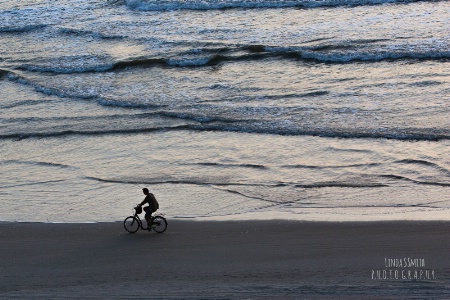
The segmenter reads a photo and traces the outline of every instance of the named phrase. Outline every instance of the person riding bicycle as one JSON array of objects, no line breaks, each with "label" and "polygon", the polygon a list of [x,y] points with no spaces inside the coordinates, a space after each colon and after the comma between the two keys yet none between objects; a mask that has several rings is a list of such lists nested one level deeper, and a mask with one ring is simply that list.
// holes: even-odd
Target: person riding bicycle
[{"label": "person riding bicycle", "polygon": [[146,212],[145,217],[145,218],[147,222],[148,228],[150,231],[151,225],[151,214],[157,210],[158,208],[159,210],[159,204],[156,199],[154,195],[152,193],[151,194],[147,188],[143,188],[143,192],[146,196],[144,200],[138,205],[141,206],[147,203],[148,203],[148,207],[144,207],[144,211]]}]

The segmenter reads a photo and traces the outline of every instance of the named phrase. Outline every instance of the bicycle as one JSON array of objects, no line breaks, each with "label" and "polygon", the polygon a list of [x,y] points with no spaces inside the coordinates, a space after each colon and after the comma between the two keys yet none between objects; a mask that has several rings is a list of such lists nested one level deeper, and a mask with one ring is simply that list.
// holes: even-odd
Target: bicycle
[{"label": "bicycle", "polygon": [[124,228],[130,233],[136,233],[139,229],[146,230],[153,230],[158,233],[163,233],[167,228],[167,221],[164,217],[160,215],[156,215],[151,217],[151,223],[150,228],[144,228],[142,222],[138,216],[142,211],[142,206],[137,206],[133,208],[134,214],[128,217],[124,220]]}]

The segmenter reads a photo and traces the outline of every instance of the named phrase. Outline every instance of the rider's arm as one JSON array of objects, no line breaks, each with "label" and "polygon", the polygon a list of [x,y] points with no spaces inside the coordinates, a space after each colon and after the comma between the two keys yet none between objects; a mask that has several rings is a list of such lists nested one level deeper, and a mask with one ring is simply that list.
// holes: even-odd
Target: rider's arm
[{"label": "rider's arm", "polygon": [[147,196],[139,205],[140,206],[141,206],[148,202]]}]

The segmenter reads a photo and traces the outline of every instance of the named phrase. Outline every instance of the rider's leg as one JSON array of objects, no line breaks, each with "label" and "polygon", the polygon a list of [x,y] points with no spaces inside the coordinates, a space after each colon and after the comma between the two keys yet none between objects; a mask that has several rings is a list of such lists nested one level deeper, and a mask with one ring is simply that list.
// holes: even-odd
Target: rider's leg
[{"label": "rider's leg", "polygon": [[147,223],[147,228],[150,229],[151,227],[151,213],[146,213],[145,215],[145,219]]}]

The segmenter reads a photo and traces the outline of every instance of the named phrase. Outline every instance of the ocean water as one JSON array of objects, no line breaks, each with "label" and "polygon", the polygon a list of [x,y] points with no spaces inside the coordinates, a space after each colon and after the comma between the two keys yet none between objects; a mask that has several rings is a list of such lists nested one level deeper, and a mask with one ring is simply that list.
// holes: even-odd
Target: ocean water
[{"label": "ocean water", "polygon": [[214,0],[208,1],[112,0],[0,1],[0,221],[72,222],[120,221],[130,214],[132,207],[143,199],[142,188],[147,187],[157,196],[163,213],[170,218],[219,219],[260,219],[275,218],[307,220],[450,220],[450,72],[450,2],[444,1],[349,0]]}]

